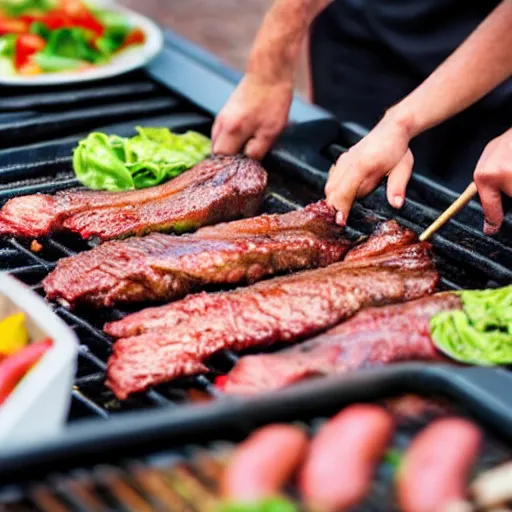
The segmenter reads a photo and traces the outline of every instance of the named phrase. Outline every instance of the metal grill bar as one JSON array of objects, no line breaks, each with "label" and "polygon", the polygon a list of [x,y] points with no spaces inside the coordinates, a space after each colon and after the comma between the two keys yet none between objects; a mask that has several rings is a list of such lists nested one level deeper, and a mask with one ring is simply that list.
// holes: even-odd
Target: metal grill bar
[{"label": "metal grill bar", "polygon": [[118,101],[123,99],[141,95],[153,95],[161,90],[156,84],[146,81],[125,84],[102,86],[68,91],[50,92],[39,94],[16,96],[4,98],[0,99],[0,111],[7,112],[13,111],[17,113],[22,110],[34,109],[72,107],[70,106],[97,104],[101,102]]},{"label": "metal grill bar", "polygon": [[58,136],[63,134],[70,130],[82,129],[97,125],[99,120],[107,118],[118,120],[129,118],[133,119],[152,113],[156,114],[170,111],[178,106],[178,102],[172,98],[159,98],[134,102],[63,112],[39,115],[19,121],[3,123],[0,127],[0,145],[4,147],[17,144],[21,141],[27,140],[37,140],[49,135]]}]

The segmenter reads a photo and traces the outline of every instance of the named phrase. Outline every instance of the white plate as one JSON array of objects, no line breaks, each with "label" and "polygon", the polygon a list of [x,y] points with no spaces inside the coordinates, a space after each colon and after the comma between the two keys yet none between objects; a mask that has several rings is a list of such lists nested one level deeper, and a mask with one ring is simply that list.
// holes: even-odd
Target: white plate
[{"label": "white plate", "polygon": [[123,74],[144,66],[160,53],[163,47],[163,34],[157,25],[149,19],[135,12],[120,6],[114,5],[108,0],[87,1],[89,5],[99,6],[123,13],[131,25],[141,29],[145,35],[145,44],[125,50],[115,57],[107,64],[95,67],[85,71],[73,72],[48,73],[32,76],[6,75],[0,77],[0,85],[19,86],[37,86],[71,84],[103,79]]}]

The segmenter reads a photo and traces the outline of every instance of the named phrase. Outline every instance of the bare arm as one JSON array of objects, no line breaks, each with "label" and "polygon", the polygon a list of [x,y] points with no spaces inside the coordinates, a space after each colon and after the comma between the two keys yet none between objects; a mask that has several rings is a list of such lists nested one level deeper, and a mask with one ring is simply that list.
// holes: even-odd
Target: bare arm
[{"label": "bare arm", "polygon": [[285,126],[293,96],[293,81],[299,58],[301,45],[313,20],[333,0],[276,0],[266,16],[254,43],[250,57],[246,74],[217,118],[212,131],[214,153],[233,154],[245,149],[247,155],[254,158],[262,158]]},{"label": "bare arm", "polygon": [[389,174],[387,194],[389,202],[395,207],[400,208],[404,200],[406,187],[413,169],[413,156],[409,148],[409,142],[415,136],[447,119],[470,106],[512,75],[512,0],[504,0],[447,60],[443,63],[417,88],[397,104],[388,110],[383,118],[364,139],[341,157],[331,172],[326,187],[327,200],[339,210],[338,221],[343,224],[356,197],[365,195],[375,188],[385,176]]},{"label": "bare arm", "polygon": [[247,73],[255,73],[270,80],[292,78],[295,72],[302,42],[307,33],[312,22],[316,17],[332,0],[276,0],[267,14],[255,40],[249,61]]},{"label": "bare arm", "polygon": [[394,107],[389,110],[389,116],[406,125],[411,137],[415,136],[449,118],[467,108],[480,99],[512,75],[512,0],[504,0],[481,24],[451,56],[436,69],[421,85]]}]

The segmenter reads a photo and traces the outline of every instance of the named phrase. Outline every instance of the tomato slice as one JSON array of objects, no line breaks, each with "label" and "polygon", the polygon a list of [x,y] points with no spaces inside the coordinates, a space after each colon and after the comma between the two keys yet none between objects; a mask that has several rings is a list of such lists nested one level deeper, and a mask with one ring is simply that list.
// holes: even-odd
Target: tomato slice
[{"label": "tomato slice", "polygon": [[43,50],[46,44],[45,40],[41,37],[33,34],[22,34],[16,39],[15,54],[15,67],[18,71],[25,67],[29,63],[32,56],[38,52]]},{"label": "tomato slice", "polygon": [[61,10],[71,17],[84,15],[82,14],[86,13],[90,13],[87,7],[82,0],[60,0],[59,6]]},{"label": "tomato slice", "polygon": [[33,23],[37,21],[41,21],[42,17],[42,15],[38,15],[33,14],[29,15],[23,15],[18,17],[20,18],[16,18],[24,22],[29,26]]},{"label": "tomato slice", "polygon": [[72,24],[72,26],[83,28],[92,32],[98,36],[103,35],[105,29],[101,22],[96,18],[84,3],[80,0],[61,0],[60,5],[60,9],[64,15],[68,17]]},{"label": "tomato slice", "polygon": [[22,20],[5,18],[0,17],[0,36],[13,33],[16,34],[22,34],[28,32],[29,28],[29,24]]},{"label": "tomato slice", "polygon": [[41,20],[52,30],[67,28],[79,27],[91,32],[96,36],[100,36],[104,34],[105,29],[101,22],[97,19],[81,0],[60,0],[58,7],[45,14]]},{"label": "tomato slice", "polygon": [[55,10],[48,13],[40,20],[51,30],[57,30],[63,28],[72,26],[71,22],[68,16],[61,12]]}]

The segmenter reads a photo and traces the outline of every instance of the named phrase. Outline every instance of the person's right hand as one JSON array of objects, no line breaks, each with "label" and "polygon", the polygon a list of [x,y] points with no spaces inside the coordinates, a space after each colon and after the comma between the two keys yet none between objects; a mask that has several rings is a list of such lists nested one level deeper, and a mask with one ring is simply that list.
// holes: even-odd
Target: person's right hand
[{"label": "person's right hand", "polygon": [[485,217],[484,226],[484,234],[493,235],[499,232],[504,219],[504,212],[502,198],[502,193],[512,197],[512,128],[500,136],[488,143],[477,164],[474,174],[474,181],[477,186]]},{"label": "person's right hand", "polygon": [[341,225],[345,225],[351,208],[356,198],[364,197],[374,190],[387,175],[387,197],[390,204],[395,208],[401,208],[405,199],[406,188],[412,173],[414,160],[413,155],[409,147],[411,136],[405,123],[396,119],[393,114],[387,114],[364,138],[346,152],[341,155],[335,165],[331,168],[325,188],[327,202],[338,210],[336,222]]},{"label": "person's right hand", "polygon": [[248,73],[244,77],[222,110],[217,117],[212,130],[213,154],[232,155],[243,151],[248,157],[259,159],[263,158],[287,124],[288,116],[293,96],[293,82],[286,80],[268,81],[254,74]]}]

